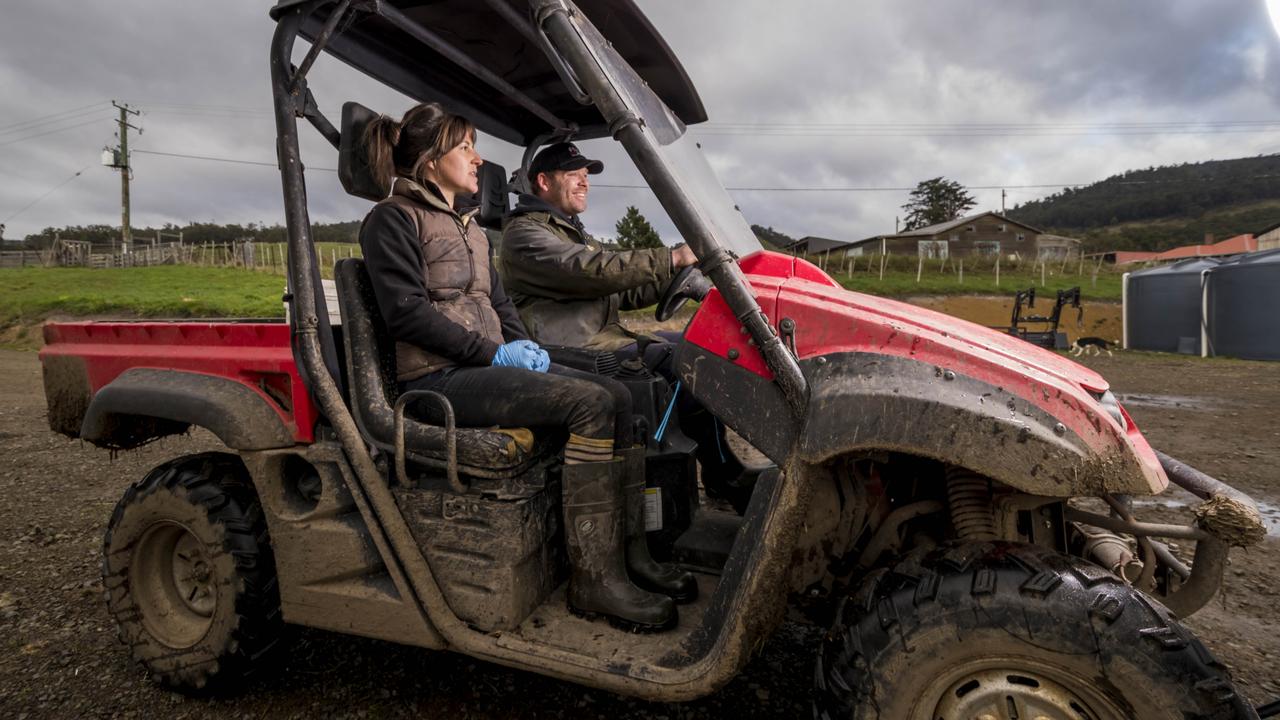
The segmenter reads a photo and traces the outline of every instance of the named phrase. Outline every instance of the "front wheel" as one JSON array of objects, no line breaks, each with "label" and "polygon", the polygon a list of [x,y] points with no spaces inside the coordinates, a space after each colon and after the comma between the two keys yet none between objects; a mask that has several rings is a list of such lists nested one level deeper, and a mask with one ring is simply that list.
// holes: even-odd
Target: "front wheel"
[{"label": "front wheel", "polygon": [[1000,543],[956,545],[909,557],[891,570],[880,570],[840,606],[819,654],[816,670],[815,715],[822,718],[929,720],[971,720],[979,718],[1044,718],[1079,720],[1151,720],[1171,718],[1251,718],[1257,716],[1235,690],[1223,666],[1165,608],[1095,565],[1041,548]]},{"label": "front wheel", "polygon": [[275,567],[260,503],[239,459],[227,454],[207,453],[177,459],[159,466],[127,490],[113,512],[104,540],[103,578],[110,614],[115,618],[121,640],[130,647],[134,657],[162,683],[181,690],[219,689],[246,676],[279,639],[282,627]]}]

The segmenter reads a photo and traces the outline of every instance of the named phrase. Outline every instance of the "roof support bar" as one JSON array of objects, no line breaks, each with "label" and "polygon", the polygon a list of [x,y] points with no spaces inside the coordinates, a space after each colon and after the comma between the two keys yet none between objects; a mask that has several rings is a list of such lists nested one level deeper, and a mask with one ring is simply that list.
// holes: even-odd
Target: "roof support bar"
[{"label": "roof support bar", "polygon": [[327,20],[321,32],[312,44],[300,67],[295,71],[288,87],[290,94],[296,94],[310,69],[319,55],[326,47],[340,21],[346,16],[351,0],[342,0]]},{"label": "roof support bar", "polygon": [[391,5],[380,3],[377,7],[377,13],[384,17],[401,29],[438,52],[467,72],[482,80],[493,88],[501,92],[534,115],[546,122],[553,128],[564,128],[567,124],[533,99],[463,53],[435,33],[428,30]]}]

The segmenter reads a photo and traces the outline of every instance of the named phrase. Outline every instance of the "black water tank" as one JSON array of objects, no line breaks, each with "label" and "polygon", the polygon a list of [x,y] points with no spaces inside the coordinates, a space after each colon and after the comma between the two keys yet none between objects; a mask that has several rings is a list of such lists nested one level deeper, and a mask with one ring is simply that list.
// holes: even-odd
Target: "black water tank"
[{"label": "black water tank", "polygon": [[1202,299],[1201,272],[1217,267],[1219,261],[1212,258],[1191,258],[1168,265],[1130,273],[1124,311],[1130,349],[1200,354],[1200,328]]},{"label": "black water tank", "polygon": [[1208,276],[1208,301],[1206,318],[1209,328],[1209,341],[1211,354],[1257,360],[1280,360],[1280,249],[1238,256],[1212,269]]}]

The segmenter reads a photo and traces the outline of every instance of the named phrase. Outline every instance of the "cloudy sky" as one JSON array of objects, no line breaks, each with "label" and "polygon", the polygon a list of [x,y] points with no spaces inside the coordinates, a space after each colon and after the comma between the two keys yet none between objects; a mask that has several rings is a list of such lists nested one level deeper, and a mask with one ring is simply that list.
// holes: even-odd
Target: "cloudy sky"
[{"label": "cloudy sky", "polygon": [[[1280,48],[1263,0],[1013,0],[865,0],[638,0],[698,85],[711,121],[692,130],[731,193],[749,220],[794,235],[857,239],[892,230],[909,187],[924,179],[943,175],[975,189],[980,209],[1000,209],[1002,186],[1009,206],[1132,168],[1280,152]],[[274,134],[266,57],[272,28],[266,4],[239,0],[215,3],[127,0],[106,3],[6,0],[0,38],[0,217],[8,240],[50,226],[119,222],[119,175],[100,165],[101,149],[115,143],[112,98],[142,111],[130,149],[274,163]],[[273,167],[194,160],[140,153],[133,155],[133,226],[202,221],[275,224],[283,221],[278,175]],[[336,120],[341,102],[351,100],[397,115],[411,103],[330,59],[321,59],[310,79],[324,112]],[[336,154],[303,124],[312,218],[319,221],[358,220],[369,205],[343,194],[332,171]],[[609,236],[627,204],[637,204],[669,241],[675,239],[671,224],[647,190],[596,187],[585,220],[594,233]],[[638,184],[640,176],[610,140],[584,143],[584,152],[607,161],[602,184]],[[480,151],[510,168],[518,164],[518,149],[482,137]]]}]

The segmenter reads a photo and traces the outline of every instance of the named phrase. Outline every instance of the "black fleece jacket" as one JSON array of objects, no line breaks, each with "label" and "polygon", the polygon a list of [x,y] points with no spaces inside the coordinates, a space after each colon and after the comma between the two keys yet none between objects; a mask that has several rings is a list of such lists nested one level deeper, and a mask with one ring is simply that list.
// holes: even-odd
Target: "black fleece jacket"
[{"label": "black fleece jacket", "polygon": [[[415,223],[405,212],[391,205],[376,205],[365,219],[359,236],[366,265],[371,277],[376,279],[373,285],[378,304],[389,331],[395,339],[410,343],[453,360],[461,365],[486,366],[491,364],[499,345],[454,322],[435,309],[428,296],[423,275],[423,255]],[[490,262],[491,303],[501,322],[502,335],[506,342],[529,338],[516,309],[504,291],[498,275]]]}]

